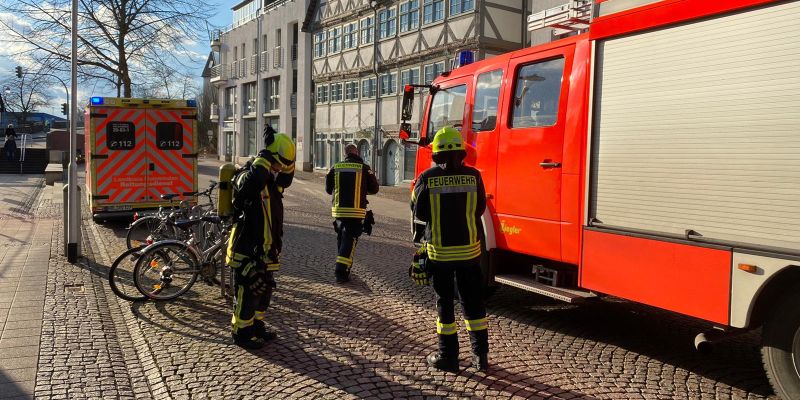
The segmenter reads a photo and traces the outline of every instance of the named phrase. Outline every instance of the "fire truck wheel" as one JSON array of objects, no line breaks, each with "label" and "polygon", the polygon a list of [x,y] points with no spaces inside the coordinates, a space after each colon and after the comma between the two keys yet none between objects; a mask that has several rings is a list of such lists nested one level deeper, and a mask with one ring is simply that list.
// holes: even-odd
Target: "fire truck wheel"
[{"label": "fire truck wheel", "polygon": [[771,314],[765,322],[763,328],[763,336],[762,357],[763,363],[775,392],[784,399],[800,399],[800,306],[800,289],[795,288],[776,304]]}]

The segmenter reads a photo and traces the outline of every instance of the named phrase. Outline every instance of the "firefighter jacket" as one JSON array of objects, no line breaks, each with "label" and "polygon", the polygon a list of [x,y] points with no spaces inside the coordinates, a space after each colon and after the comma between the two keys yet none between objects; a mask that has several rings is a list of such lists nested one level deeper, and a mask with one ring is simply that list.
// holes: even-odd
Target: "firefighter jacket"
[{"label": "firefighter jacket", "polygon": [[226,263],[234,269],[254,260],[264,263],[269,271],[278,270],[282,236],[283,214],[282,191],[292,183],[294,172],[273,174],[270,169],[270,163],[264,157],[257,157],[249,168],[235,177],[234,212],[238,217],[232,229],[226,255]]},{"label": "firefighter jacket", "polygon": [[336,163],[326,176],[326,192],[333,195],[332,204],[332,217],[337,218],[351,218],[364,219],[366,214],[367,194],[376,194],[379,190],[379,185],[377,179],[369,166],[364,164],[362,159],[358,156],[350,154],[341,162]]},{"label": "firefighter jacket", "polygon": [[442,262],[470,260],[480,256],[482,227],[481,218],[486,206],[485,191],[479,171],[471,167],[464,166],[454,171],[445,170],[438,166],[433,166],[418,176],[412,195],[411,206],[415,218],[426,223],[423,239],[427,250],[429,259]]}]

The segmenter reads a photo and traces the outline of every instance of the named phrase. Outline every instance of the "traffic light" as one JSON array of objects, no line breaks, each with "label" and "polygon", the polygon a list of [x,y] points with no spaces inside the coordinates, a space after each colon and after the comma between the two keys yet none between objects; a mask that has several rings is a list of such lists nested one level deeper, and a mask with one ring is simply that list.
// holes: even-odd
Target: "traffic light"
[{"label": "traffic light", "polygon": [[20,66],[16,66],[16,74],[17,78],[22,78],[22,67]]},{"label": "traffic light", "polygon": [[62,114],[64,115],[68,115],[68,104],[66,103],[62,103],[61,106],[62,110]]}]

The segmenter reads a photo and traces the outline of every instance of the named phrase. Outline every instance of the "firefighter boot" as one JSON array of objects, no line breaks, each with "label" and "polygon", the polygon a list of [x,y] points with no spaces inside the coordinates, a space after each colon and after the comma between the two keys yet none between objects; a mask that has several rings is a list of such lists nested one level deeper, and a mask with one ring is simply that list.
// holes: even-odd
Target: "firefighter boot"
[{"label": "firefighter boot", "polygon": [[472,358],[472,367],[480,371],[484,371],[487,370],[489,365],[488,360],[488,331],[485,329],[482,330],[474,331],[469,331],[473,357]]},{"label": "firefighter boot", "polygon": [[427,358],[428,365],[437,369],[452,372],[459,372],[458,355],[458,342],[456,334],[446,334],[448,335],[438,334],[439,344],[439,351],[430,354]]},{"label": "firefighter boot", "polygon": [[264,340],[255,336],[254,327],[251,326],[243,328],[239,328],[237,332],[231,334],[233,338],[235,344],[240,347],[251,350],[257,350],[262,348],[265,344]]},{"label": "firefighter boot", "polygon": [[266,342],[273,340],[278,336],[275,332],[269,331],[266,328],[264,321],[260,320],[255,320],[253,325],[254,333],[253,331],[254,337],[262,340]]},{"label": "firefighter boot", "polygon": [[426,359],[429,366],[437,369],[449,372],[453,372],[455,373],[459,372],[459,362],[457,357],[453,356],[449,356],[439,352],[435,352],[428,355]]},{"label": "firefighter boot", "polygon": [[473,354],[472,359],[472,367],[480,371],[485,371],[489,368],[488,358],[488,354]]},{"label": "firefighter boot", "polygon": [[336,283],[345,283],[350,281],[349,274],[349,269],[346,265],[341,263],[337,263],[335,269],[335,273]]}]

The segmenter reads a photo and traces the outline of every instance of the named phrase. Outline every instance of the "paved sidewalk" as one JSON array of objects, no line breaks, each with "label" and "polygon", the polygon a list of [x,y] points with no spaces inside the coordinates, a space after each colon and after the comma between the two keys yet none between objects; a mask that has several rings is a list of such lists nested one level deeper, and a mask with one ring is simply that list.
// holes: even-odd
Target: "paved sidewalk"
[{"label": "paved sidewalk", "polygon": [[39,220],[30,215],[30,210],[41,191],[43,178],[37,175],[0,175],[0,236],[2,240],[0,247],[0,325],[2,332],[0,339],[0,398],[29,398],[33,395],[42,329],[42,313],[44,303],[53,229],[53,221]]}]

